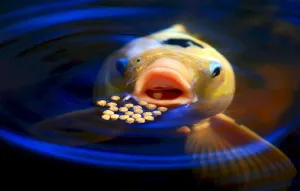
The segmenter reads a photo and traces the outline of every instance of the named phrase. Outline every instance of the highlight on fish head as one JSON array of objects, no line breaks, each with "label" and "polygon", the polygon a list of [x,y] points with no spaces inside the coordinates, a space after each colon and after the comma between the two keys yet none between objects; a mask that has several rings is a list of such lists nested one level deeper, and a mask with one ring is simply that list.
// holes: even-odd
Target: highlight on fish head
[{"label": "highlight on fish head", "polygon": [[103,92],[106,95],[117,94],[125,92],[129,93],[140,99],[159,106],[164,106],[170,108],[188,104],[195,106],[196,110],[203,113],[209,112],[213,115],[224,111],[232,101],[235,89],[235,79],[233,70],[227,59],[211,46],[204,42],[195,38],[188,33],[184,26],[176,24],[169,28],[135,40],[126,45],[107,59],[103,66],[102,73],[98,77],[104,79],[105,85],[95,90],[96,96]]}]

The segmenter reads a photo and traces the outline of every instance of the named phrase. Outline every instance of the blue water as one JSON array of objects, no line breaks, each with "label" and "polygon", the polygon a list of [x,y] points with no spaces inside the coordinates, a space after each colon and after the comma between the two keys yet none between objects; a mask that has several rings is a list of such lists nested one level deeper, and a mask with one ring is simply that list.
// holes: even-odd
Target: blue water
[{"label": "blue water", "polygon": [[[231,61],[237,74],[246,78],[254,83],[261,78],[250,69],[264,61],[290,65],[299,64],[300,39],[296,34],[300,31],[299,12],[300,5],[297,1],[275,2],[268,1],[256,4],[249,1],[238,2],[234,1],[205,1],[201,3],[196,1],[174,1],[170,2],[148,1],[129,3],[114,1],[51,1],[45,2],[35,1],[25,2],[16,1],[1,2],[0,15],[0,60],[1,64],[0,89],[1,93],[0,106],[1,123],[0,136],[3,140],[34,151],[57,158],[61,158],[92,165],[136,169],[180,169],[204,165],[192,160],[192,156],[183,153],[184,141],[183,137],[162,137],[155,133],[123,135],[134,137],[133,143],[128,142],[124,145],[117,142],[109,143],[100,143],[89,142],[79,147],[66,146],[45,141],[30,135],[27,130],[37,122],[68,113],[92,108],[93,90],[98,73],[105,58],[112,52],[133,39],[168,27],[179,22],[185,24],[189,30],[202,36],[205,40],[212,44]],[[283,140],[299,126],[299,102],[295,101],[281,121],[276,131],[269,132],[264,138],[273,143]],[[181,123],[194,121],[187,108],[179,108],[169,112],[162,120],[142,127],[149,129],[171,128]],[[246,146],[252,154],[263,151],[263,147],[257,142]],[[239,150],[244,148],[236,148],[237,157],[245,157]],[[225,151],[209,155],[222,156]],[[286,30],[276,30],[280,26],[285,26]],[[72,139],[72,137],[62,135],[62,139]],[[84,124],[87,131],[93,129]],[[148,142],[144,143],[140,140],[144,137]],[[101,86],[105,85],[98,81],[96,85]],[[208,161],[211,163],[223,161]],[[185,114],[183,119],[179,117]],[[198,157],[209,157],[202,155]]]}]

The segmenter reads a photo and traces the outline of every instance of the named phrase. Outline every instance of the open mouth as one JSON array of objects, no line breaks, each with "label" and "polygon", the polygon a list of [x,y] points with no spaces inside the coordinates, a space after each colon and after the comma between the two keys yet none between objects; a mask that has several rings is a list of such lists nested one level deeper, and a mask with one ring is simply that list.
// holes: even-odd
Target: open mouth
[{"label": "open mouth", "polygon": [[154,66],[147,69],[139,76],[135,86],[135,89],[134,93],[138,98],[146,101],[160,106],[164,106],[168,107],[181,105],[190,103],[192,99],[192,93],[190,84],[184,76],[177,70],[172,67],[160,66]]},{"label": "open mouth", "polygon": [[171,100],[175,99],[179,97],[183,94],[182,90],[174,88],[175,89],[170,88],[158,87],[153,87],[155,88],[146,90],[146,94],[150,97],[154,99],[165,100]]}]

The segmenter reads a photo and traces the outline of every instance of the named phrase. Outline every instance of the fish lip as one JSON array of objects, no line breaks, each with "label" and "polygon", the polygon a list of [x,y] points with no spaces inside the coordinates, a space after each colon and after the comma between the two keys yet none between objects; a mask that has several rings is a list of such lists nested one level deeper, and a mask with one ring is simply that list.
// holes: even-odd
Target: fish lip
[{"label": "fish lip", "polygon": [[[159,106],[176,106],[191,103],[194,97],[191,89],[191,85],[181,72],[171,67],[163,66],[154,66],[152,67],[146,68],[146,69],[138,78],[136,82],[135,87],[133,94],[139,98],[139,99],[155,104]],[[157,75],[162,77],[167,78],[173,81],[173,86],[182,91],[183,92],[181,96],[177,98],[168,100],[163,100],[155,99],[150,97],[146,94],[146,90],[150,88],[147,86],[147,82],[150,80],[152,75]]]}]

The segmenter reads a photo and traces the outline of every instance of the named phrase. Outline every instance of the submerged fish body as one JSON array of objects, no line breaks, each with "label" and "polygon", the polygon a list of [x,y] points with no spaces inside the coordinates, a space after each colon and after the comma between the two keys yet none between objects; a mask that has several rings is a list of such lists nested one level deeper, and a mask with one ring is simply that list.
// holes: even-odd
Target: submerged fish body
[{"label": "submerged fish body", "polygon": [[[200,120],[192,126],[178,127],[178,132],[187,134],[186,152],[196,156],[200,154],[207,157],[195,157],[202,165],[199,169],[195,169],[196,177],[203,179],[212,179],[217,185],[230,186],[236,190],[254,190],[264,188],[272,190],[286,190],[296,173],[295,168],[288,158],[280,150],[246,127],[237,123],[223,113],[233,100],[235,89],[235,77],[233,69],[227,59],[211,46],[204,42],[189,35],[184,26],[178,24],[169,28],[136,40],[126,45],[106,60],[103,70],[107,72],[105,78],[106,87],[105,92],[109,94],[124,92],[129,92],[137,98],[154,104],[171,108],[191,104],[195,108],[192,112],[199,112],[209,117]],[[95,89],[95,94],[99,96],[99,90]],[[214,157],[215,152],[220,153]]]},{"label": "submerged fish body", "polygon": [[[177,132],[186,134],[187,138],[185,147],[186,153],[194,155],[194,160],[199,161],[200,167],[195,169],[195,178],[212,180],[217,185],[232,187],[232,190],[256,190],[266,187],[270,190],[286,190],[296,173],[295,168],[288,158],[280,150],[246,127],[237,123],[231,118],[223,113],[233,100],[235,91],[235,75],[233,69],[227,59],[211,46],[204,42],[191,36],[182,25],[177,25],[150,35],[136,39],[111,55],[104,63],[99,76],[99,81],[104,82],[104,86],[95,86],[94,97],[104,97],[119,94],[128,93],[136,99],[160,106],[166,107],[170,109],[184,106],[192,108],[191,114],[202,114],[205,118],[200,118],[192,125],[188,124],[177,127]],[[82,129],[89,125],[98,126],[112,124],[107,121],[103,122],[96,110],[87,110],[64,115],[38,124],[34,129],[45,128],[50,129],[54,127],[65,128],[65,122]],[[112,136],[106,137],[93,136],[93,141],[106,141],[117,136],[127,129],[122,127],[116,130]],[[94,116],[92,122],[87,122],[88,116]]]}]

